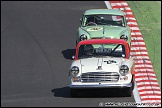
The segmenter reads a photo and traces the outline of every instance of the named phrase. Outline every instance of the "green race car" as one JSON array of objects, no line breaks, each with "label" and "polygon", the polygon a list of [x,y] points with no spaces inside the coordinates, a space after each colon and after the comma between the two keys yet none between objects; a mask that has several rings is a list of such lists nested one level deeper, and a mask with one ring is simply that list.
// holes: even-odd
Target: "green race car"
[{"label": "green race car", "polygon": [[131,31],[128,25],[124,14],[125,13],[120,10],[108,9],[90,9],[85,11],[82,18],[80,19],[81,25],[78,30],[78,35],[76,39],[76,45],[79,42],[83,40],[94,39],[100,39],[104,38],[111,39],[123,39],[127,41],[130,47],[131,45]]}]

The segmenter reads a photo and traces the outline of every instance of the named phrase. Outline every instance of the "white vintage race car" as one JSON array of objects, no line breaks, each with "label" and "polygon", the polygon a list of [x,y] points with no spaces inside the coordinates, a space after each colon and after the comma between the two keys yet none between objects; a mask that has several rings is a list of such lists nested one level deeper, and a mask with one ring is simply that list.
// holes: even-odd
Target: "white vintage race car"
[{"label": "white vintage race car", "polygon": [[88,40],[80,41],[76,47],[76,51],[75,56],[73,56],[74,61],[73,61],[69,71],[69,76],[71,84],[69,85],[70,89],[70,92],[72,97],[76,97],[78,93],[78,89],[107,88],[124,88],[124,92],[125,96],[131,96],[132,91],[134,87],[133,88],[134,82],[134,57],[130,57],[130,49],[128,44],[125,40],[121,39],[92,39]]}]

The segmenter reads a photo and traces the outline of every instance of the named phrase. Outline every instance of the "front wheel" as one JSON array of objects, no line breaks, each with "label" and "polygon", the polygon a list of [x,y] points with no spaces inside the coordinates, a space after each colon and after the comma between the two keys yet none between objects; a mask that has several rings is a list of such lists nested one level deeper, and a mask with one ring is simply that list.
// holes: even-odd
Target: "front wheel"
[{"label": "front wheel", "polygon": [[133,82],[131,87],[129,88],[125,88],[124,93],[126,97],[131,97],[133,89],[134,89],[134,82]]},{"label": "front wheel", "polygon": [[131,97],[132,93],[132,87],[128,88],[126,88],[124,92],[126,92],[123,94],[127,97]]},{"label": "front wheel", "polygon": [[70,92],[71,97],[77,97],[78,93],[79,92],[75,89],[72,89],[71,87]]}]

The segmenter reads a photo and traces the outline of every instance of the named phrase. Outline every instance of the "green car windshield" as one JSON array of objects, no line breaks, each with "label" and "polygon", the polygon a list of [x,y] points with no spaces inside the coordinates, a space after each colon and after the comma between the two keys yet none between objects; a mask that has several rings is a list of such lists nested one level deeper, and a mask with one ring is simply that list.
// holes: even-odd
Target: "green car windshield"
[{"label": "green car windshield", "polygon": [[125,49],[124,45],[120,44],[88,44],[86,45],[81,45],[79,48],[79,52],[78,57],[79,59],[93,57],[101,57],[106,56],[117,57],[121,57],[125,58]]},{"label": "green car windshield", "polygon": [[101,25],[116,26],[120,26],[125,27],[126,26],[125,23],[124,16],[115,15],[103,14],[97,14],[99,15],[95,14],[97,15],[85,15],[83,18],[82,26],[88,26]]}]

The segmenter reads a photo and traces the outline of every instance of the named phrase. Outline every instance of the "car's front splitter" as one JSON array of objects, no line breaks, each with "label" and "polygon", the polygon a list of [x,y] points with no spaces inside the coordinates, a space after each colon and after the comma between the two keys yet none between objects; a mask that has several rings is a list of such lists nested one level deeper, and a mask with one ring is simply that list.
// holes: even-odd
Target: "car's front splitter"
[{"label": "car's front splitter", "polygon": [[72,84],[68,86],[71,88],[82,89],[97,88],[127,88],[132,86],[132,83],[122,84],[107,84],[97,83],[99,84],[94,84],[88,85],[84,84],[80,85],[76,85]]}]

